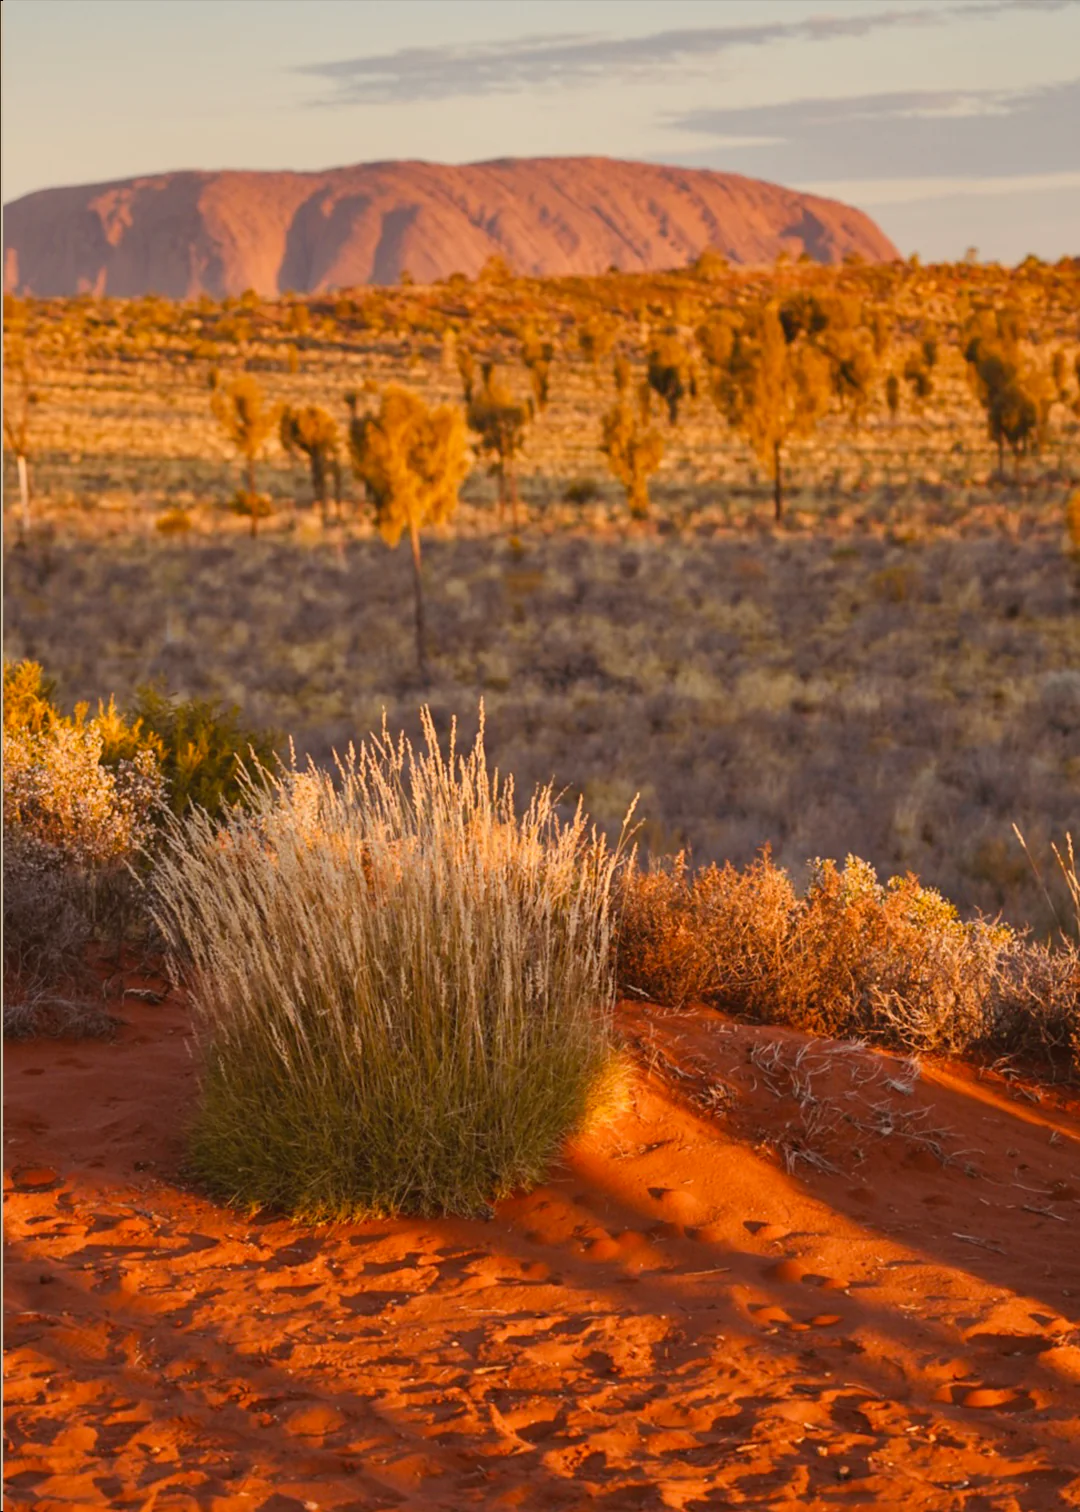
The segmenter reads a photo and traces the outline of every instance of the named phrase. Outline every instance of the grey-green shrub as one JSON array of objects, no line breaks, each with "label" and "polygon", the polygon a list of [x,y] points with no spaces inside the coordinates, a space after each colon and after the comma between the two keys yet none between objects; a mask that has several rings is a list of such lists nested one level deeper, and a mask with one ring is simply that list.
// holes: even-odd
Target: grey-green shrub
[{"label": "grey-green shrub", "polygon": [[200,1100],[190,1142],[192,1172],[219,1195],[246,1206],[275,1206],[311,1220],[409,1210],[475,1212],[499,1195],[538,1177],[585,1112],[610,1060],[612,881],[619,857],[578,813],[560,822],[552,788],[537,789],[523,815],[516,816],[512,782],[487,772],[481,732],[468,755],[442,754],[426,711],[422,752],[384,732],[341,763],[336,777],[315,768],[255,774],[247,803],[215,827],[201,811],[171,827],[157,878],[157,915],[190,985],[203,1061]]}]

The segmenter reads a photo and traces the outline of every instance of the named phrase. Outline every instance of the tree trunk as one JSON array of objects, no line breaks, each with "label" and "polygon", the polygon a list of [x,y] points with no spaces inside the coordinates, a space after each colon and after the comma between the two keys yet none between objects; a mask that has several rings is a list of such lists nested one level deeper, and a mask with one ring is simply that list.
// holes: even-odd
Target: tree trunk
[{"label": "tree trunk", "polygon": [[339,459],[335,457],[332,463],[334,490],[335,511],[338,523],[342,524],[344,520],[342,494],[342,469]]},{"label": "tree trunk", "polygon": [[504,523],[507,490],[506,471],[506,465],[501,459],[497,471],[498,488],[497,501],[497,521],[500,526]]},{"label": "tree trunk", "polygon": [[781,451],[781,442],[774,442],[774,517],[776,523],[781,523],[783,516],[783,489]]},{"label": "tree trunk", "polygon": [[251,526],[250,533],[253,538],[257,535],[257,525],[258,519],[255,486],[255,459],[253,455],[249,455],[246,460],[245,468],[246,484],[248,495],[248,504],[251,514]]},{"label": "tree trunk", "polygon": [[29,532],[30,524],[30,499],[27,457],[20,452],[16,458],[19,485],[21,530],[24,535]]},{"label": "tree trunk", "polygon": [[318,452],[313,451],[311,455],[311,468],[314,503],[319,507],[323,529],[327,529],[328,521],[328,510],[324,462]]},{"label": "tree trunk", "polygon": [[516,534],[519,528],[519,499],[516,472],[511,462],[509,476],[512,526]]},{"label": "tree trunk", "polygon": [[413,570],[415,609],[415,630],[418,673],[422,684],[426,685],[428,680],[425,652],[425,630],[423,596],[421,551],[419,533],[415,525],[410,523],[410,541]]},{"label": "tree trunk", "polygon": [[634,476],[628,491],[629,505],[631,517],[635,519],[648,519],[650,506],[647,477]]}]

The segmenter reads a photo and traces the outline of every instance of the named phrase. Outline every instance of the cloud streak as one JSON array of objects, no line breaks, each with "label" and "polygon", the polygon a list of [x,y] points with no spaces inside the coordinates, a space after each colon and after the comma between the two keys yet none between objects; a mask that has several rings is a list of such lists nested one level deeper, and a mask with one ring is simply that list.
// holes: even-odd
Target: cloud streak
[{"label": "cloud streak", "polygon": [[536,86],[586,84],[614,78],[624,80],[659,74],[673,67],[701,64],[735,48],[760,47],[786,42],[821,43],[862,37],[883,29],[937,24],[965,17],[991,16],[1019,8],[1059,11],[1077,0],[955,0],[950,4],[895,5],[880,11],[860,14],[809,16],[804,19],[747,25],[672,29],[634,37],[574,33],[522,37],[491,44],[413,48],[298,66],[292,71],[328,84],[331,93],[311,103],[324,106],[412,102],[510,93]]},{"label": "cloud streak", "polygon": [[978,177],[1056,173],[1080,169],[1080,141],[1075,128],[1080,115],[1080,79],[1021,91],[906,91],[836,99],[804,98],[769,106],[691,110],[668,118],[667,125],[684,133],[717,138],[714,146],[679,155],[679,161],[718,166],[788,182],[861,178]]}]

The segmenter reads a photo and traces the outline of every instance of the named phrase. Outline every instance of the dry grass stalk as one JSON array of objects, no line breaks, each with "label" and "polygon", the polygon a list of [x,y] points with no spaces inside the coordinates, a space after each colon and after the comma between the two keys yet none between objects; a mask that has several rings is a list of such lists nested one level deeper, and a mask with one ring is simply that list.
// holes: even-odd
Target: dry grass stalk
[{"label": "dry grass stalk", "polygon": [[584,1118],[611,1061],[611,893],[618,857],[578,812],[561,823],[551,787],[536,790],[522,816],[515,814],[513,784],[486,769],[482,729],[469,754],[441,753],[429,711],[423,712],[424,750],[382,733],[340,763],[336,781],[317,768],[254,774],[247,803],[217,830],[202,813],[171,829],[157,877],[157,917],[189,981],[204,1061],[200,1105],[191,1143],[193,1170],[220,1195],[248,1206],[273,1205],[312,1219],[407,1210],[477,1212],[494,1197],[538,1177],[568,1132]]}]

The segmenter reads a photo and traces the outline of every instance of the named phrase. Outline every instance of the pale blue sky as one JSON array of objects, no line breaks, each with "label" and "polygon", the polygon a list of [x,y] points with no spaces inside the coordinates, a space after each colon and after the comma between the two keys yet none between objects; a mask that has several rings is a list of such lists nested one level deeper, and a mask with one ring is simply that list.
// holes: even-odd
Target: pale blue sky
[{"label": "pale blue sky", "polygon": [[153,0],[8,0],[3,7],[3,198],[7,202],[35,189],[180,168],[309,168],[406,156],[458,163],[497,156],[592,153],[729,169],[835,195],[866,208],[906,253],[957,258],[973,243],[983,256],[1014,262],[1031,250],[1047,258],[1080,253],[1080,0]]}]

